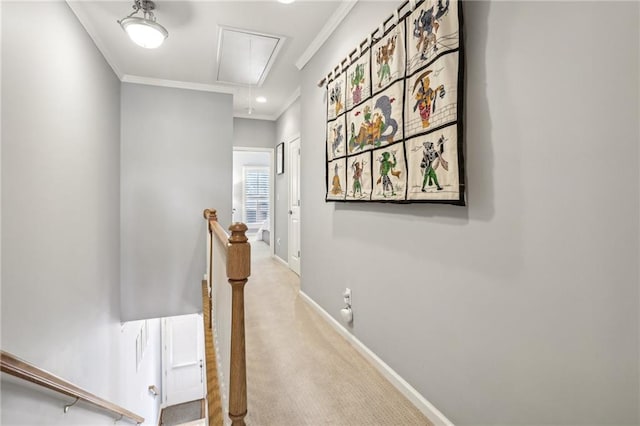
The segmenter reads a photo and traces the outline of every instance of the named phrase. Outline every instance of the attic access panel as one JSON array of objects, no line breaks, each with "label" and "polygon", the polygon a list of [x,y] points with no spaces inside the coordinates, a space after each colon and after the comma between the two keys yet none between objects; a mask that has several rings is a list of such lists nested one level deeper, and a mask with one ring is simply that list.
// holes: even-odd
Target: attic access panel
[{"label": "attic access panel", "polygon": [[219,82],[243,85],[261,86],[265,80],[285,40],[283,36],[264,34],[251,31],[221,26],[219,34],[216,79]]}]

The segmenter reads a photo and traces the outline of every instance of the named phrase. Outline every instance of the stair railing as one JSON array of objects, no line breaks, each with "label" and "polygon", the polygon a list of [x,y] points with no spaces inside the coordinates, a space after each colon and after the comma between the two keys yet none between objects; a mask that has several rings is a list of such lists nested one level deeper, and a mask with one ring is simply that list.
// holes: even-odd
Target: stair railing
[{"label": "stair railing", "polygon": [[[210,305],[214,311],[211,315],[212,322],[218,317],[215,311],[217,304],[215,299],[220,289],[215,287],[221,284],[214,279],[220,271],[215,271],[216,255],[226,255],[226,276],[231,288],[231,296],[230,353],[228,363],[229,367],[228,380],[229,385],[228,402],[228,414],[233,426],[244,426],[247,408],[245,336],[244,289],[250,275],[251,253],[251,248],[246,236],[247,226],[242,223],[234,223],[229,228],[231,235],[229,236],[217,220],[216,209],[206,209],[203,214],[208,223],[208,269],[207,274],[209,283]],[[221,361],[226,362],[223,348],[219,348],[221,355]],[[216,323],[215,328],[226,325]],[[217,330],[219,334],[224,334],[224,331]],[[216,250],[217,246],[223,250]]]},{"label": "stair railing", "polygon": [[17,377],[59,393],[75,398],[74,402],[64,406],[65,413],[74,405],[79,401],[84,401],[107,411],[115,416],[117,420],[126,419],[137,424],[143,424],[144,418],[111,402],[97,396],[61,378],[19,358],[12,354],[4,351],[0,351],[0,368],[2,372]]}]

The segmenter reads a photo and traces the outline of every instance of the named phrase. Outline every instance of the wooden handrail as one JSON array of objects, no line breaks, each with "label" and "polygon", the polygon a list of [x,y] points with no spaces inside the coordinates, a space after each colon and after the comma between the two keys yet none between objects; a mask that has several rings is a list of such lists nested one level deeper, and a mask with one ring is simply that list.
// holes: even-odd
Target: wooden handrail
[{"label": "wooden handrail", "polygon": [[110,412],[120,418],[126,418],[138,424],[144,423],[144,418],[113,403],[97,396],[63,379],[44,370],[5,351],[0,351],[0,361],[1,371],[3,372],[68,396],[82,400]]},{"label": "wooden handrail", "polygon": [[209,227],[209,232],[213,235],[215,235],[222,244],[226,251],[228,251],[228,242],[229,236],[221,225],[218,221],[217,217],[217,213],[215,209],[204,209],[204,215],[205,219],[207,219]]},{"label": "wooden handrail", "polygon": [[[230,226],[231,236],[227,234],[218,222],[215,209],[205,209],[204,215],[208,222],[212,241],[214,235],[222,242],[227,254],[226,272],[232,291],[231,334],[229,392],[229,407],[228,414],[233,426],[244,426],[247,412],[246,363],[245,338],[244,287],[247,282],[251,272],[251,247],[246,236],[247,226],[242,223],[235,223]],[[212,279],[212,272],[210,268],[209,275]],[[211,251],[213,254],[213,247],[210,247]],[[210,260],[210,265],[214,264]]]}]

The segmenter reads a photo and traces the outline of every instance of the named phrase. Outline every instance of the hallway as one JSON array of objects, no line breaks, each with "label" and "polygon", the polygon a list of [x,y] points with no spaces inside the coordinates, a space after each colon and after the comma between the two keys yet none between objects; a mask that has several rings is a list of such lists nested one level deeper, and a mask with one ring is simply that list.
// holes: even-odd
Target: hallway
[{"label": "hallway", "polygon": [[248,406],[247,425],[353,425],[431,425],[430,421],[420,412],[370,365],[359,353],[321,318],[299,296],[299,277],[270,257],[268,245],[252,241],[252,273],[246,288],[246,335]]}]

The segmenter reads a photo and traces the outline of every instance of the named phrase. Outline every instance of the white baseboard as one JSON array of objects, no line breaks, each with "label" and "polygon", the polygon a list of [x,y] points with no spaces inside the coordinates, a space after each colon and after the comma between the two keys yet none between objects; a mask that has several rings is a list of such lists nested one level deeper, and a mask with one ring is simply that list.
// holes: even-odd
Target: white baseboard
[{"label": "white baseboard", "polygon": [[272,257],[274,260],[278,261],[282,264],[288,268],[289,268],[289,264],[277,255],[273,254]]},{"label": "white baseboard", "polygon": [[441,426],[454,426],[452,422],[448,419],[432,404],[427,400],[414,388],[389,366],[350,332],[319,305],[301,290],[299,294],[305,302],[306,302],[342,336],[362,355],[397,389],[419,410],[432,421],[434,425]]}]

